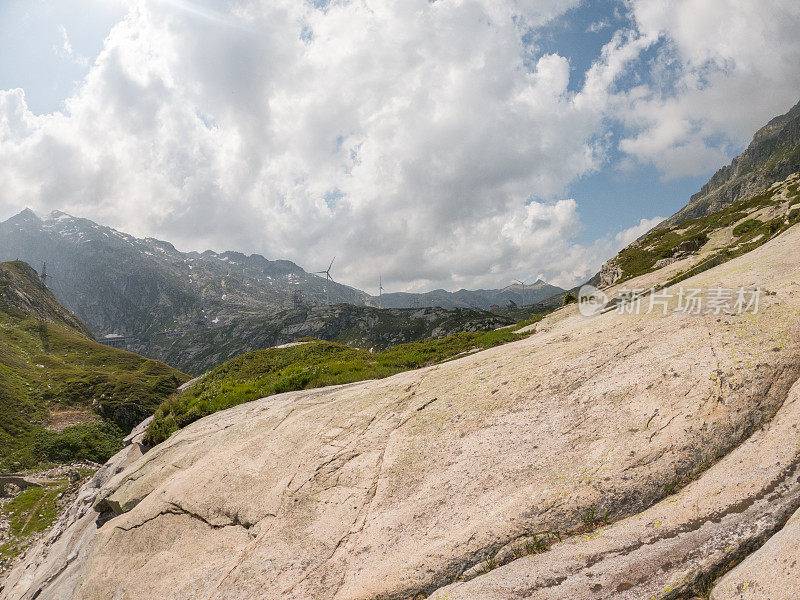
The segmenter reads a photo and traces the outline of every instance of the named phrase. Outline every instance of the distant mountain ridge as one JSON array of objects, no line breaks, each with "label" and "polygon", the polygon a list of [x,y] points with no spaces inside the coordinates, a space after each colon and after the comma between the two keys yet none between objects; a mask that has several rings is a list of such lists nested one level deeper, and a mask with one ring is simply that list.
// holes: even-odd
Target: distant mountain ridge
[{"label": "distant mountain ridge", "polygon": [[[42,219],[28,208],[0,224],[0,260],[22,259],[36,266],[46,261],[53,276],[53,290],[57,297],[99,335],[114,333],[125,335],[178,328],[200,322],[215,324],[227,322],[244,314],[259,314],[266,308],[287,308],[295,305],[293,294],[300,291],[303,304],[314,306],[326,304],[326,281],[287,260],[269,260],[258,254],[247,255],[233,251],[179,252],[171,243],[151,238],[142,239],[56,210]],[[378,297],[336,282],[331,282],[328,292],[332,304],[343,303],[390,308],[419,308],[429,306],[488,309],[494,304],[504,308],[510,300],[519,306],[533,304],[565,291],[540,280],[523,288],[517,284],[500,289],[462,290],[451,292],[441,289],[423,293],[391,292]],[[110,303],[87,299],[85,294],[121,296]],[[104,283],[96,280],[101,269],[108,280]],[[147,315],[137,314],[145,303],[150,309]],[[168,305],[169,310],[162,310],[161,303]]]},{"label": "distant mountain ridge", "polygon": [[460,332],[487,331],[510,325],[545,309],[526,309],[522,310],[491,312],[476,309],[428,307],[416,309],[379,309],[374,307],[338,304],[329,306],[300,307],[240,320],[215,328],[189,330],[179,337],[160,335],[147,340],[127,339],[123,347],[136,352],[145,353],[191,374],[199,374],[235,357],[248,352],[288,343],[304,338],[315,338],[374,351],[381,351],[398,344],[432,338],[441,338]]},{"label": "distant mountain ridge", "polygon": [[484,289],[472,290],[462,289],[452,293],[442,289],[421,293],[397,292],[383,294],[380,299],[381,308],[400,308],[433,306],[490,309],[494,306],[505,309],[510,301],[519,306],[536,304],[566,291],[561,288],[547,283],[540,279],[535,282],[524,286],[520,284],[513,284],[501,289]]},{"label": "distant mountain ridge", "polygon": [[[518,284],[503,289],[449,292],[442,290],[419,294],[385,293],[379,298],[357,289],[318,277],[288,260],[269,260],[257,254],[248,256],[238,252],[181,252],[168,242],[150,238],[142,239],[56,210],[43,218],[28,209],[0,224],[0,260],[21,259],[40,268],[46,263],[50,288],[61,303],[73,312],[100,340],[156,358],[184,357],[175,364],[188,371],[197,372],[195,366],[185,362],[200,353],[215,356],[207,341],[214,338],[225,347],[224,358],[253,349],[253,339],[237,338],[258,331],[260,343],[285,343],[291,330],[338,341],[346,337],[381,346],[394,337],[406,342],[416,338],[413,331],[440,331],[444,334],[454,333],[457,322],[473,328],[479,323],[488,328],[505,322],[480,313],[494,306],[523,305],[522,287]],[[371,333],[364,328],[394,326],[404,322],[395,316],[376,317],[370,311],[350,315],[340,323],[354,334],[335,331],[316,316],[326,303],[326,286],[331,303],[367,307],[418,309],[430,306],[468,310],[455,319],[443,309],[427,316],[424,329],[409,321],[400,330]],[[524,303],[529,306],[564,291],[540,281],[524,288]],[[306,315],[303,326],[285,322],[282,314],[294,310]]]},{"label": "distant mountain ridge", "polygon": [[[209,327],[287,304],[294,290],[299,290],[306,301],[316,305],[325,301],[325,282],[289,261],[270,261],[258,255],[247,256],[233,252],[180,253],[170,243],[150,238],[140,239],[101,225],[56,211],[41,220],[32,210],[26,210],[0,224],[0,257],[19,258],[40,266],[45,260],[52,275],[51,286],[56,296],[100,337],[111,334],[148,336],[157,332],[180,330],[199,326]],[[329,293],[332,301],[364,304],[366,294],[358,290],[336,283],[330,283]]]}]

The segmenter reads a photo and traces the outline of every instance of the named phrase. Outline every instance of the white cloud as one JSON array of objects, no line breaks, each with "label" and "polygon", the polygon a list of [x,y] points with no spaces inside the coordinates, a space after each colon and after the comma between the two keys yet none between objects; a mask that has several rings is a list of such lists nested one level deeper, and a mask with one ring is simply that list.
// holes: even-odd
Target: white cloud
[{"label": "white cloud", "polygon": [[[674,3],[682,17],[659,9],[659,3],[632,0],[636,29],[617,32],[586,76],[586,85],[577,95],[569,90],[570,62],[559,54],[532,55],[524,34],[579,3],[575,0],[555,0],[533,3],[516,0],[365,0],[309,3],[292,0],[208,2],[142,0],[112,29],[101,52],[62,112],[38,117],[27,110],[22,90],[0,91],[0,212],[29,205],[40,211],[59,209],[96,219],[132,233],[162,237],[185,249],[235,249],[291,259],[312,270],[337,254],[338,279],[368,287],[381,273],[387,286],[420,288],[498,285],[539,272],[571,285],[616,249],[617,240],[601,239],[596,244],[574,245],[581,228],[578,203],[564,197],[567,184],[600,168],[605,160],[607,118],[619,120],[627,130],[620,148],[637,161],[657,163],[668,177],[723,163],[729,145],[784,108],[797,89],[797,41],[787,39],[797,9],[786,3],[789,18],[776,26],[764,22],[781,3],[759,12],[760,3],[732,2],[728,11],[759,23],[755,35],[719,17],[689,0]],[[653,81],[623,83],[645,52],[661,44],[664,49],[652,61]],[[754,104],[753,83],[776,90]],[[710,27],[705,40],[690,11]],[[727,37],[745,34],[744,50]],[[657,88],[659,78],[675,84],[675,90]]]},{"label": "white cloud", "polygon": [[617,252],[648,232],[667,218],[658,216],[650,219],[641,219],[637,225],[628,228],[616,234],[614,238],[613,252]]},{"label": "white cloud", "polygon": [[514,269],[543,269],[553,258],[548,248],[563,243],[579,228],[575,202],[557,199],[570,180],[599,166],[592,142],[599,114],[577,106],[568,92],[569,64],[561,55],[543,55],[530,67],[525,65],[520,14],[527,25],[544,22],[570,3],[520,4],[477,0],[330,3],[324,11],[290,0],[268,3],[240,3],[234,13],[225,12],[225,3],[140,3],[112,31],[99,58],[63,113],[39,118],[26,111],[21,93],[12,93],[14,109],[6,111],[9,129],[23,133],[0,144],[0,182],[17,191],[13,201],[44,211],[55,208],[89,215],[136,233],[158,234],[184,247],[238,248],[296,260],[309,268],[337,253],[340,278],[364,286],[382,272],[385,280],[400,286],[504,282]]},{"label": "white cloud", "polygon": [[610,27],[610,22],[607,20],[602,20],[591,23],[587,28],[586,31],[588,33],[598,33]]},{"label": "white cloud", "polygon": [[643,50],[642,40],[646,40],[646,48],[658,50],[646,65],[651,80],[615,94],[609,104],[627,128],[629,134],[620,142],[620,148],[639,161],[656,165],[665,178],[702,174],[727,162],[731,155],[747,143],[755,130],[775,115],[782,114],[797,102],[800,91],[800,71],[795,67],[800,61],[800,5],[795,0],[759,1],[725,0],[710,2],[703,0],[677,0],[667,3],[657,0],[632,0],[630,6],[636,25],[635,38],[613,50],[617,55],[633,49],[637,55]]},{"label": "white cloud", "polygon": [[556,285],[566,288],[570,288],[587,280],[597,273],[604,262],[632,242],[648,232],[665,219],[659,216],[648,219],[641,219],[639,223],[623,230],[612,236],[602,237],[589,244],[564,243],[556,246],[557,255],[553,257],[548,269],[542,272],[539,277]]},{"label": "white cloud", "polygon": [[88,66],[88,59],[75,53],[67,31],[64,25],[60,24],[57,27],[61,40],[61,46],[55,45],[54,44],[53,49],[56,55],[61,58],[75,63],[83,67]]},{"label": "white cloud", "polygon": [[62,45],[61,50],[68,56],[72,56],[73,52],[72,46],[65,28],[63,25],[58,25],[58,29],[60,34],[62,38]]}]

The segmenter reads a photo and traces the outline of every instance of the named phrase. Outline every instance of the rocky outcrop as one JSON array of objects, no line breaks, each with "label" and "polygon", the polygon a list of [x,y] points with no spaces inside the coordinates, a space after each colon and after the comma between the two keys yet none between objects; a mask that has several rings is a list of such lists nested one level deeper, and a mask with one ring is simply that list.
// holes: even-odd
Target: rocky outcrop
[{"label": "rocky outcrop", "polygon": [[617,283],[623,276],[623,271],[613,258],[603,264],[599,273],[599,287],[604,288],[609,287]]},{"label": "rocky outcrop", "polygon": [[711,600],[752,600],[765,598],[776,599],[789,599],[800,598],[800,568],[797,563],[800,558],[800,510],[798,510],[783,529],[775,535],[762,547],[726,576],[715,586],[711,595]]},{"label": "rocky outcrop", "polygon": [[[392,599],[433,593],[442,598],[677,598],[768,538],[799,506],[796,382],[800,373],[800,264],[800,230],[796,227],[759,249],[685,282],[695,287],[761,286],[769,291],[755,315],[692,315],[673,310],[580,317],[573,306],[559,311],[541,323],[536,334],[523,341],[383,380],[274,396],[206,417],[181,431],[93,490],[94,515],[87,510],[52,542],[38,546],[12,572],[2,598],[76,599],[179,598]],[[544,553],[525,557],[525,542],[545,534],[566,540]],[[596,514],[617,524],[583,537],[569,538],[569,532],[584,527]],[[671,492],[710,467],[715,466],[675,496]]]},{"label": "rocky outcrop", "polygon": [[10,497],[12,494],[8,493],[7,490],[21,491],[33,487],[42,487],[39,483],[27,478],[23,475],[10,474],[6,475],[0,474],[0,498]]}]

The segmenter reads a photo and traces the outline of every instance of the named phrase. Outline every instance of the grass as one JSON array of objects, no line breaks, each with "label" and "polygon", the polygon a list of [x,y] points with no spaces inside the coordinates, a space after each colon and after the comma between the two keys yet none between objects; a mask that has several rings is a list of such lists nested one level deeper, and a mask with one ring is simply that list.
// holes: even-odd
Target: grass
[{"label": "grass", "polygon": [[569,530],[563,531],[556,530],[538,532],[524,537],[521,542],[517,542],[512,545],[511,553],[503,553],[502,558],[499,553],[488,557],[486,561],[479,565],[479,569],[465,576],[461,575],[460,580],[468,580],[476,576],[485,574],[514,560],[530,555],[543,553],[549,550],[552,545],[570,536],[580,534],[588,534],[602,527],[612,523],[611,513],[607,510],[600,514],[595,506],[591,506],[582,516],[580,524]]},{"label": "grass", "polygon": [[[0,293],[0,471],[14,471],[82,460],[104,462],[121,447],[121,440],[129,429],[151,414],[188,377],[162,363],[100,344],[86,336],[81,324],[65,311],[39,282],[34,271],[22,263],[0,263],[0,282],[4,286]],[[77,422],[66,422],[60,431],[51,431],[52,414],[61,412],[78,415]],[[27,305],[17,300],[23,296],[28,299]],[[47,314],[47,320],[31,312]]]},{"label": "grass", "polygon": [[591,531],[602,525],[611,524],[610,513],[607,509],[602,515],[598,513],[596,507],[592,506],[585,513],[582,518],[583,524],[583,530],[587,532]]},{"label": "grass", "polygon": [[12,560],[29,545],[35,535],[49,528],[57,518],[60,511],[64,494],[69,490],[74,488],[79,483],[71,484],[67,479],[51,481],[39,487],[31,487],[21,492],[17,496],[0,507],[0,516],[9,522],[9,536],[0,545],[0,571],[9,566]]},{"label": "grass", "polygon": [[761,221],[754,219],[748,219],[735,226],[733,230],[733,235],[739,237],[746,234],[751,232],[761,227],[762,223]]},{"label": "grass", "polygon": [[31,487],[23,491],[3,507],[3,512],[9,521],[11,532],[16,536],[27,536],[44,530],[52,524],[58,514],[57,500],[66,489],[69,483],[65,480],[46,484],[41,487]]},{"label": "grass", "polygon": [[205,416],[250,401],[278,393],[387,377],[397,373],[445,361],[476,349],[482,350],[524,338],[530,334],[518,333],[521,328],[541,320],[545,314],[540,314],[514,326],[492,331],[458,333],[441,339],[432,339],[402,344],[375,354],[337,343],[306,339],[309,343],[286,348],[273,348],[251,352],[228,361],[211,371],[188,391],[171,397],[159,407],[145,437],[145,442],[152,446],[165,440],[176,431]]}]

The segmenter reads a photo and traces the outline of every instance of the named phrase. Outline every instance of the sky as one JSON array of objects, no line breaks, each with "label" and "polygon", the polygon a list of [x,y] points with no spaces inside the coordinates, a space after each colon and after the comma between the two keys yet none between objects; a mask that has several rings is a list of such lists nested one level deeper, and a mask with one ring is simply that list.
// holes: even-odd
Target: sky
[{"label": "sky", "polygon": [[233,250],[292,260],[311,271],[323,269],[335,254],[334,279],[374,293],[380,276],[386,291],[502,287],[520,278],[570,286],[588,279],[616,251],[686,204],[707,179],[746,147],[756,129],[800,101],[800,4],[795,0],[247,0],[0,0],[0,220],[29,207],[41,215],[57,209],[135,234],[168,240],[181,250]]}]

